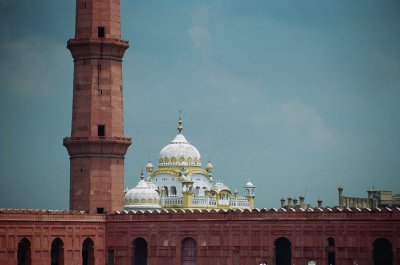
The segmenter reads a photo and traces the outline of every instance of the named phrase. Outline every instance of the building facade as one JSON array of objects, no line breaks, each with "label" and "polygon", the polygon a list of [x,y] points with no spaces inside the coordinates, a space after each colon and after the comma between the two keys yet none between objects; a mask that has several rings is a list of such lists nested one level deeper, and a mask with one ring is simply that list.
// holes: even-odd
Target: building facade
[{"label": "building facade", "polygon": [[[361,208],[338,207],[334,208],[287,207],[267,209],[253,209],[236,207],[185,209],[179,208],[122,210],[124,206],[123,178],[124,156],[132,140],[124,136],[123,119],[121,61],[128,44],[120,38],[120,0],[76,0],[76,36],[67,43],[74,59],[73,110],[71,136],[63,140],[70,156],[71,186],[69,211],[26,210],[0,209],[0,265],[7,265],[161,265],[250,265],[257,264],[292,265],[326,264],[335,265],[400,265],[400,207]],[[150,173],[150,180],[164,175],[161,169],[168,169],[171,174],[181,173],[182,194],[195,191],[194,180],[189,177],[191,170],[210,180],[209,170],[197,168],[199,162],[195,156],[184,157],[176,156],[176,162],[170,156],[161,156],[159,168]],[[143,177],[137,187],[155,195]],[[167,186],[169,194],[173,191],[172,187],[157,181],[153,182],[158,188]],[[178,166],[167,163],[184,163],[188,163],[186,170],[180,171]],[[212,191],[212,187],[205,186],[204,195]],[[178,136],[177,142],[185,143],[183,135]],[[226,206],[226,197],[221,197],[221,206]],[[247,188],[255,186],[248,183]]]}]

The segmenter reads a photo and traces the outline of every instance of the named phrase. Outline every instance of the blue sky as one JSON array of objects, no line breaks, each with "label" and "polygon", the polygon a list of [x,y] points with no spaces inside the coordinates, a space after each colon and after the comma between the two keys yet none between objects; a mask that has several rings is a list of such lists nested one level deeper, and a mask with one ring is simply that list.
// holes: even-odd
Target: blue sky
[{"label": "blue sky", "polygon": [[[343,185],[345,195],[364,196],[369,187],[400,192],[400,139],[400,1],[394,1],[135,1],[121,0],[122,35],[131,45],[124,58],[124,82],[125,134],[134,138],[125,160],[125,184],[131,188],[137,181],[140,170],[150,160],[157,165],[159,151],[175,137],[179,110],[183,111],[185,137],[201,152],[203,165],[210,159],[214,166],[214,178],[223,180],[230,188],[241,190],[249,178],[256,186],[256,207],[278,207],[280,197],[306,195],[306,202],[314,205],[319,197],[326,205],[337,206],[337,186]],[[75,1],[30,0],[0,1],[0,119],[2,132],[0,139],[0,208],[25,208],[68,209],[69,159],[61,138],[70,135],[72,97],[72,59],[65,42],[74,35]]]}]

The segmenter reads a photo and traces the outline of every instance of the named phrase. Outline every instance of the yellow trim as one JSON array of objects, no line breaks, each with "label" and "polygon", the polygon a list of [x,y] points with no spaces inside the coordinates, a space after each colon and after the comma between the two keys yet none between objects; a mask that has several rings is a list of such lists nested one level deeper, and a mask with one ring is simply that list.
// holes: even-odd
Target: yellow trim
[{"label": "yellow trim", "polygon": [[[160,167],[156,169],[151,172],[151,176],[154,177],[161,174],[169,174],[179,178],[179,177],[182,167],[178,166],[174,167],[168,166],[160,166]],[[209,175],[206,170],[196,167],[183,167],[188,177],[194,174],[199,174],[209,177]]]},{"label": "yellow trim", "polygon": [[191,191],[187,192],[189,191],[185,192],[182,192],[183,196],[183,208],[191,208],[192,206],[192,202],[193,196],[192,198],[193,193]]}]

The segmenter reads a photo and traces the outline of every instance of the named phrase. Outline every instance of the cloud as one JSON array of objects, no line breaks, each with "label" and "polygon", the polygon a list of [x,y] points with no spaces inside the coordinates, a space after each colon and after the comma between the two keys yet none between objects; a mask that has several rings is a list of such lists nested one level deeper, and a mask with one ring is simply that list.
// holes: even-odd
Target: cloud
[{"label": "cloud", "polygon": [[210,6],[202,5],[195,8],[192,13],[192,24],[188,31],[189,36],[194,47],[200,51],[205,58],[208,53],[209,47],[211,43],[212,38],[210,33],[208,29],[207,30],[207,25],[212,17],[214,16],[214,10]]},{"label": "cloud", "polygon": [[279,115],[283,122],[283,127],[289,135],[296,135],[303,136],[307,138],[316,144],[324,144],[329,142],[333,137],[333,132],[327,128],[323,121],[313,108],[297,100],[293,100],[282,105],[279,109]]},{"label": "cloud", "polygon": [[195,47],[201,50],[203,50],[207,48],[210,43],[211,39],[211,37],[208,31],[200,26],[198,25],[196,25],[189,29],[189,34],[192,42]]},{"label": "cloud", "polygon": [[219,102],[223,98],[225,103],[236,105],[240,104],[241,105],[245,102],[253,101],[254,99],[258,97],[260,92],[259,87],[259,79],[251,78],[243,74],[234,74],[230,72],[225,69],[212,64],[208,64],[201,68],[198,73],[199,79],[203,83],[213,91],[212,95],[209,96],[209,99]]},{"label": "cloud", "polygon": [[[28,95],[41,95],[50,93],[56,89],[59,76],[53,74],[56,73],[62,73],[65,69],[66,50],[63,45],[57,43],[53,43],[43,39],[26,37],[28,38],[13,40],[2,40],[0,44],[0,55],[2,59],[0,62],[0,79],[4,90],[11,90],[17,93]],[[51,74],[49,74],[51,69]]]},{"label": "cloud", "polygon": [[207,5],[200,5],[195,8],[192,13],[192,18],[195,23],[205,23],[212,18],[215,14],[215,10],[211,6]]},{"label": "cloud", "polygon": [[262,127],[269,131],[273,131],[276,137],[284,137],[286,143],[294,145],[304,145],[318,147],[323,147],[332,143],[335,138],[335,132],[326,126],[323,120],[311,106],[307,105],[296,99],[284,103],[278,106],[268,108],[263,115],[256,115],[252,117],[253,123],[257,126]]}]

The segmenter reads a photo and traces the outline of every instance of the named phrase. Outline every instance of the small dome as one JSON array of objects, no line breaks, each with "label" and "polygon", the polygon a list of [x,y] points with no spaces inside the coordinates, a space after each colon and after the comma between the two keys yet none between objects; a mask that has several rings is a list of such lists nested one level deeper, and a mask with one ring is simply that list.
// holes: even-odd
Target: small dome
[{"label": "small dome", "polygon": [[216,184],[215,182],[215,185],[211,187],[211,190],[213,190],[217,192],[218,193],[223,190],[229,191],[230,193],[229,187],[225,185],[221,182],[217,182]]},{"label": "small dome", "polygon": [[250,180],[245,184],[245,188],[255,188],[255,187],[251,181]]},{"label": "small dome", "polygon": [[152,163],[149,161],[146,166],[146,171],[148,172],[152,172],[154,168]]},{"label": "small dome", "polygon": [[135,187],[126,192],[125,197],[125,204],[124,209],[128,210],[137,209],[152,209],[161,208],[159,204],[160,197],[157,191],[150,187],[143,177],[143,172],[141,178],[138,183]]},{"label": "small dome", "polygon": [[190,144],[186,139],[183,134],[179,133],[171,142],[171,143],[164,147],[160,152],[160,166],[201,166],[201,159],[200,154],[196,147]]},{"label": "small dome", "polygon": [[150,176],[148,176],[146,182],[148,186],[152,189],[156,191],[158,190],[158,186],[152,182]]},{"label": "small dome", "polygon": [[192,182],[192,180],[190,176],[183,175],[180,177],[180,181],[183,182]]},{"label": "small dome", "polygon": [[210,173],[213,171],[213,166],[211,162],[209,161],[207,165],[206,166],[206,171]]}]

